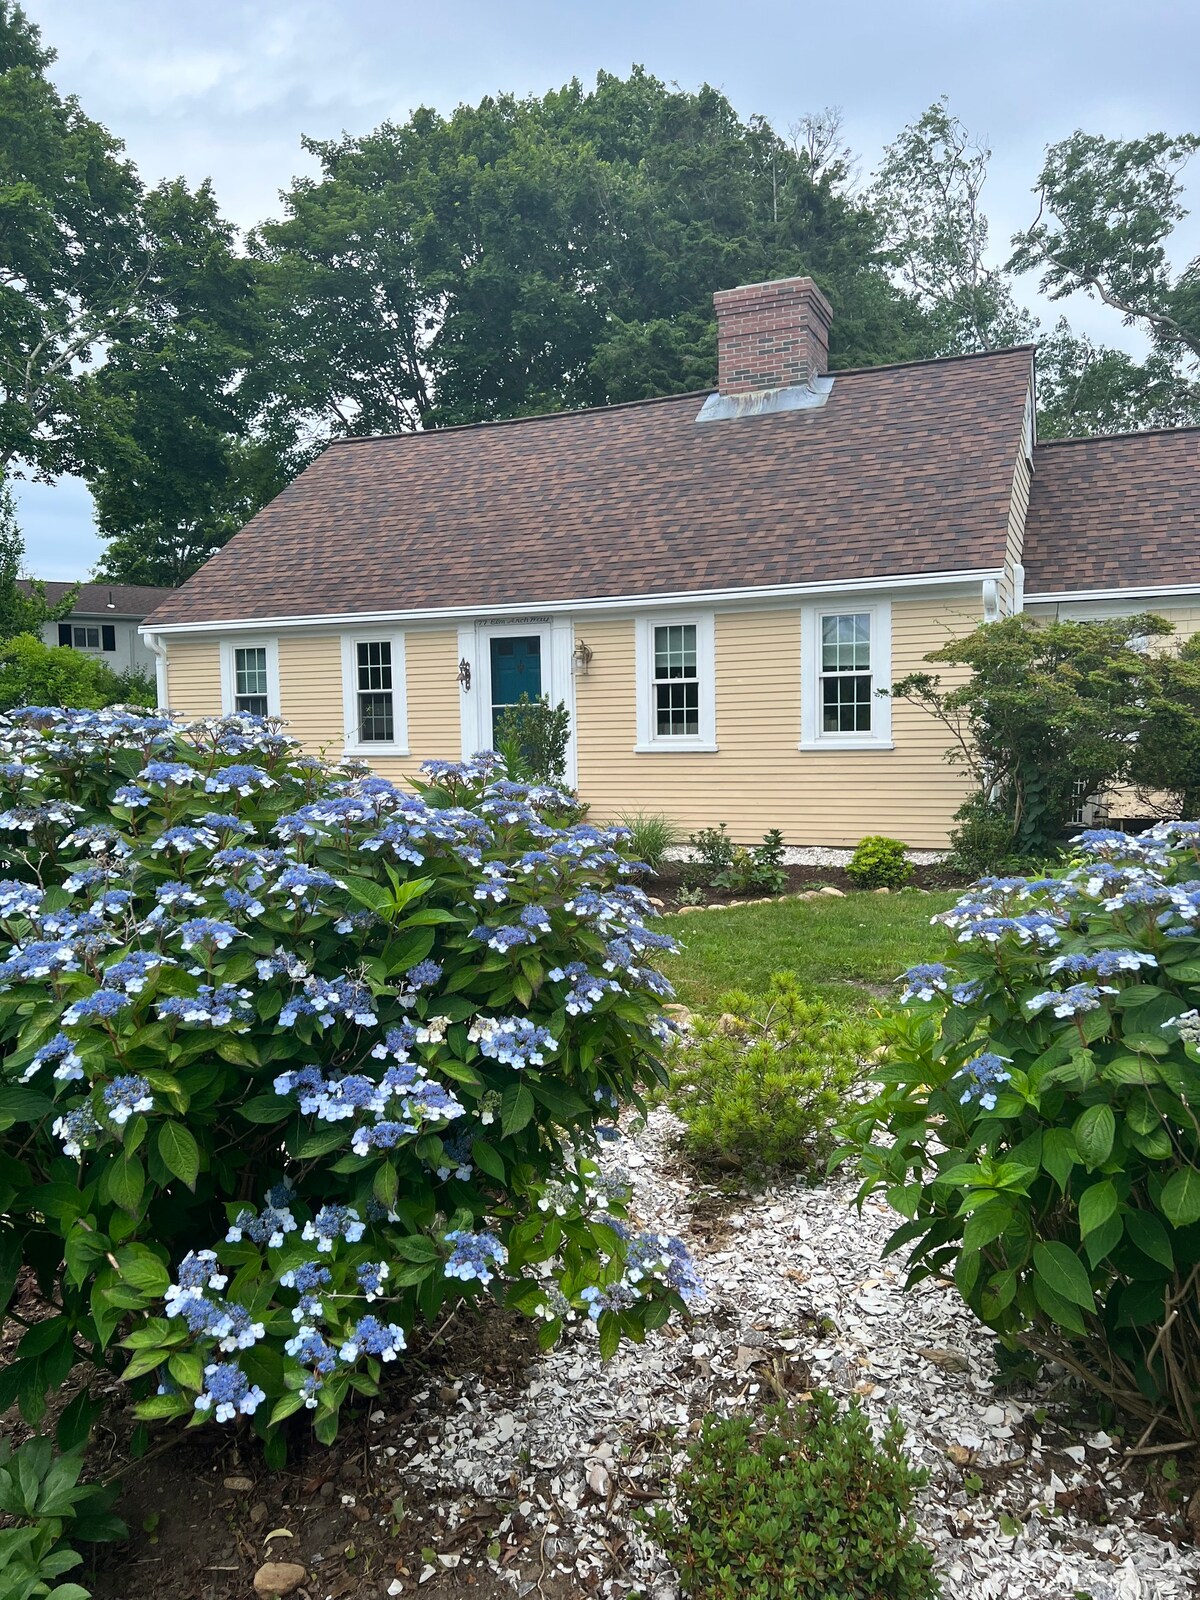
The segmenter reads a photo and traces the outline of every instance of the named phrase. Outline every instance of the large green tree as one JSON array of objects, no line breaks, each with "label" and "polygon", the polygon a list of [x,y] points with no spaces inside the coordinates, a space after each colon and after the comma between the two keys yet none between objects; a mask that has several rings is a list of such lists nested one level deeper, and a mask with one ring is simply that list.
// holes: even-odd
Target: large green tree
[{"label": "large green tree", "polygon": [[0,473],[17,468],[47,479],[79,463],[77,420],[80,389],[89,364],[135,303],[146,269],[139,213],[141,186],[117,139],[84,114],[74,97],[62,97],[46,75],[53,57],[18,4],[0,0]]},{"label": "large green tree", "polygon": [[100,572],[111,580],[169,586],[180,583],[286,483],[289,473],[281,450],[258,428],[247,373],[259,350],[262,333],[255,265],[239,250],[236,230],[220,216],[210,185],[192,191],[178,179],[151,190],[143,202],[143,225],[150,244],[150,265],[137,302],[107,347],[105,363],[87,380],[80,409],[84,448],[99,530],[108,542]]},{"label": "large green tree", "polygon": [[991,151],[972,136],[942,96],[888,146],[868,194],[882,221],[892,263],[927,315],[931,355],[986,351],[1033,339],[1037,323],[1014,299],[1010,274],[991,260],[988,220],[982,204]]},{"label": "large green tree", "polygon": [[1187,161],[1200,146],[1200,135],[1154,133],[1135,140],[1112,140],[1079,131],[1048,149],[1036,187],[1041,199],[1036,222],[1013,240],[1012,270],[1039,272],[1041,292],[1056,300],[1078,291],[1096,299],[1149,337],[1152,349],[1144,362],[1064,336],[1062,323],[1050,342],[1045,433],[1099,432],[1200,422],[1200,256],[1173,269],[1177,228],[1187,217],[1182,176]]},{"label": "large green tree", "polygon": [[762,119],[743,121],[716,90],[683,93],[636,69],[625,79],[601,73],[593,90],[574,82],[541,98],[488,97],[445,118],[426,107],[365,137],[306,145],[322,164],[320,177],[298,181],[285,196],[286,215],[256,231],[252,247],[263,269],[272,322],[267,355],[255,378],[264,409],[306,437],[435,426],[676,391],[712,383],[717,365],[711,292],[734,283],[807,270],[820,281],[836,307],[832,360],[843,365],[900,357],[916,349],[919,314],[882,268],[877,221],[846,189],[842,166],[780,136]]}]

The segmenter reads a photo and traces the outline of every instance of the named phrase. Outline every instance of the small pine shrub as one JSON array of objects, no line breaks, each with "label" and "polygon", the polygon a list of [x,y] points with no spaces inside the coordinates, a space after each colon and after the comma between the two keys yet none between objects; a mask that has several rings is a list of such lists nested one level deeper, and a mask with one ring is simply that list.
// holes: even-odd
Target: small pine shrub
[{"label": "small pine shrub", "polygon": [[867,836],[859,842],[847,867],[848,874],[859,887],[865,889],[889,888],[898,889],[909,881],[913,869],[907,858],[907,847],[903,842],[884,836]]},{"label": "small pine shrub", "polygon": [[645,863],[654,874],[660,874],[669,851],[679,846],[682,841],[680,830],[664,813],[637,812],[619,814],[618,821],[629,833],[628,847],[635,860]]},{"label": "small pine shrub", "polygon": [[697,1160],[733,1159],[749,1169],[770,1167],[815,1168],[822,1163],[833,1145],[832,1129],[877,1042],[872,1026],[842,1017],[828,1004],[803,996],[794,976],[783,974],[772,977],[766,995],[757,1000],[735,991],[718,1002],[724,1013],[718,1022],[696,1016],[689,1041],[679,1046],[673,1070],[670,1105],[686,1124],[685,1147]]},{"label": "small pine shrub", "polygon": [[675,1516],[662,1507],[645,1520],[678,1573],[682,1594],[710,1600],[930,1600],[939,1593],[930,1551],[919,1539],[910,1513],[914,1494],[926,1476],[909,1464],[902,1450],[903,1431],[896,1413],[878,1442],[857,1400],[841,1415],[835,1397],[817,1390],[807,1404],[793,1411],[782,1407],[768,1412],[762,1425],[747,1417],[707,1418],[675,1483]]}]

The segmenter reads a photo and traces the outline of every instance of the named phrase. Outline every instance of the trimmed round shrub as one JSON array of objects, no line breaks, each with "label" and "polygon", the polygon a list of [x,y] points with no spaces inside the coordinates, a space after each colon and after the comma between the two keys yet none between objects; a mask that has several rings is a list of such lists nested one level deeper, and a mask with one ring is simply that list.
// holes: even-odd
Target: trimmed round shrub
[{"label": "trimmed round shrub", "polygon": [[348,1393],[370,1394],[417,1330],[461,1300],[488,1299],[537,1318],[547,1347],[570,1317],[597,1323],[602,1354],[664,1321],[696,1287],[680,1244],[623,1225],[625,1190],[600,1176],[592,1156],[600,1125],[662,1075],[665,982],[652,963],[671,941],[645,927],[646,898],[630,881],[622,831],[577,824],[570,796],[505,780],[494,756],[427,764],[420,792],[302,755],[277,725],[246,718],[179,724],[161,716],[31,710],[15,714],[0,734],[2,925],[11,947],[0,965],[0,1306],[27,1265],[55,1311],[28,1331],[0,1382],[0,1410],[17,1397],[31,1422],[81,1356],[119,1371],[141,1396],[141,1417],[228,1421],[247,1414],[278,1457],[283,1418],[306,1410],[327,1442]]},{"label": "trimmed round shrub", "polygon": [[877,1442],[868,1417],[855,1399],[844,1414],[831,1394],[818,1390],[798,1409],[773,1408],[760,1423],[749,1417],[706,1418],[674,1485],[675,1511],[660,1508],[646,1521],[678,1573],[682,1594],[708,1600],[931,1600],[939,1593],[930,1550],[919,1540],[911,1514],[914,1492],[926,1478],[908,1462],[902,1447],[903,1431],[896,1413]]},{"label": "trimmed round shrub", "polygon": [[907,846],[900,841],[884,836],[867,836],[859,842],[847,867],[847,873],[861,889],[887,888],[898,889],[907,883],[912,873],[912,868],[907,859]]},{"label": "trimmed round shrub", "polygon": [[1060,1361],[1122,1409],[1187,1441],[1200,1436],[1200,822],[1168,822],[1135,837],[1103,829],[1080,834],[1076,863],[1060,876],[987,878],[939,917],[951,946],[945,959],[913,968],[904,981],[908,1015],[897,1026],[878,1097],[855,1121],[854,1142],[865,1175],[862,1196],[879,1189],[908,1220],[892,1236],[889,1249],[912,1246],[909,1282],[950,1272],[966,1302],[1006,1345]]}]

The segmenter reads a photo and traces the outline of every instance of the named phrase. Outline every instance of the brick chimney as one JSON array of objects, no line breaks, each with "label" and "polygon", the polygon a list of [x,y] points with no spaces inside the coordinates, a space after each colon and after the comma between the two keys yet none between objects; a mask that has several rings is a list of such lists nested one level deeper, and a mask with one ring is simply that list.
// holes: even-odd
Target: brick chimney
[{"label": "brick chimney", "polygon": [[833,309],[815,282],[809,277],[792,277],[718,291],[713,295],[718,325],[719,391],[722,396],[738,396],[809,385],[828,370],[828,337]]}]

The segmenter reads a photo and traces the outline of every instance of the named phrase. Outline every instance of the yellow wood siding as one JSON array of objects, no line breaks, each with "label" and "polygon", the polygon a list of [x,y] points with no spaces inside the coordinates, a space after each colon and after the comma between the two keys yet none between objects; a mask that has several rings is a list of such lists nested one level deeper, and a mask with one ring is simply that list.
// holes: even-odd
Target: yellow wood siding
[{"label": "yellow wood siding", "polygon": [[1001,612],[1008,615],[1015,607],[1017,586],[1015,567],[1022,562],[1025,528],[1031,489],[1031,467],[1023,444],[1018,453],[1010,503],[1004,577],[1001,584]]},{"label": "yellow wood siding", "polygon": [[[379,758],[371,764],[386,775],[396,777],[415,772],[419,762],[433,755],[457,760],[461,752],[457,674],[457,633],[452,629],[406,631],[405,652],[410,758]],[[279,634],[278,639],[280,710],[290,732],[307,751],[336,760],[342,756],[344,728],[340,634]],[[168,640],[168,688],[170,708],[185,717],[216,716],[222,713],[219,640]]]},{"label": "yellow wood siding", "polygon": [[185,718],[221,715],[220,649],[217,640],[169,640],[167,647],[167,697],[170,710]]},{"label": "yellow wood siding", "polygon": [[[734,839],[754,843],[768,829],[778,827],[792,844],[851,845],[867,833],[884,831],[917,848],[941,848],[967,785],[964,774],[943,761],[947,735],[929,716],[901,701],[892,707],[894,750],[800,751],[801,697],[801,619],[798,607],[783,607],[717,615],[715,640],[717,753],[636,753],[635,625],[632,619],[587,622],[587,641],[595,653],[588,676],[576,680],[580,792],[600,818],[637,810],[664,811],[686,831],[725,820]],[[964,602],[897,601],[892,605],[892,670],[895,678],[921,667],[925,653],[981,621],[981,607]]]},{"label": "yellow wood siding", "polygon": [[[770,828],[780,827],[790,844],[852,845],[866,833],[885,832],[919,848],[941,848],[966,785],[963,772],[943,762],[947,736],[929,716],[901,701],[893,705],[893,750],[799,751],[801,716],[801,614],[794,604],[717,615],[715,636],[717,753],[633,753],[637,738],[634,619],[587,619],[586,638],[594,653],[589,674],[575,679],[580,792],[600,819],[633,810],[666,811],[685,831],[726,820],[736,840],[754,843]],[[410,758],[376,758],[371,764],[386,776],[406,777],[427,757],[457,758],[461,748],[456,630],[407,630],[405,640]],[[344,746],[340,634],[280,634],[278,644],[281,714],[306,751],[338,759]],[[898,601],[892,604],[892,675],[920,669],[926,651],[979,623],[981,608],[971,601]],[[168,643],[170,704],[185,716],[217,715],[221,710],[219,642],[188,640]]]}]

